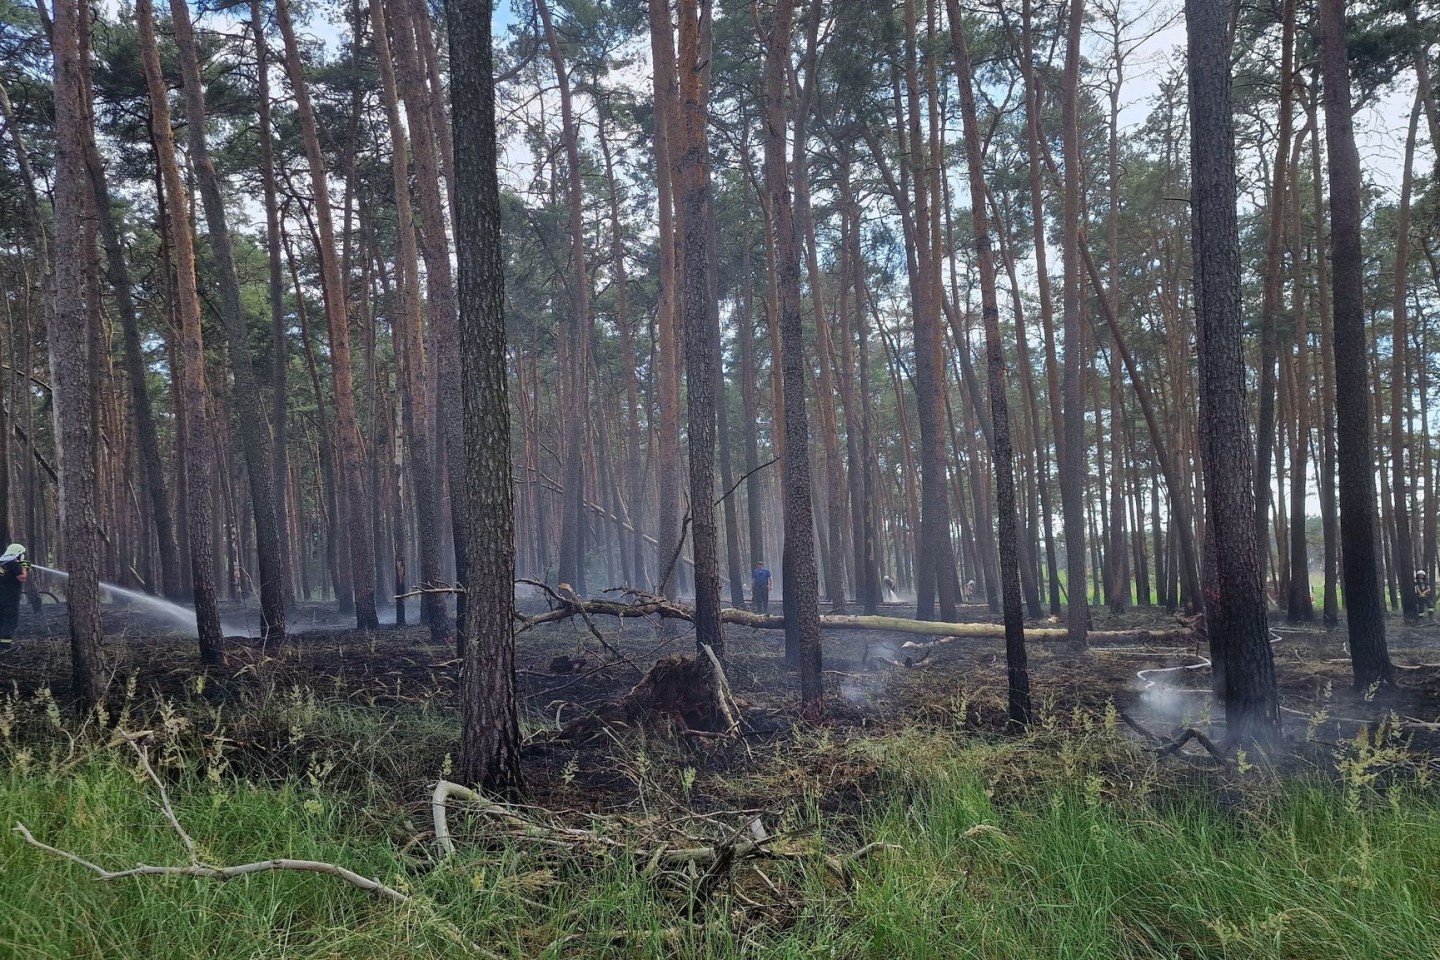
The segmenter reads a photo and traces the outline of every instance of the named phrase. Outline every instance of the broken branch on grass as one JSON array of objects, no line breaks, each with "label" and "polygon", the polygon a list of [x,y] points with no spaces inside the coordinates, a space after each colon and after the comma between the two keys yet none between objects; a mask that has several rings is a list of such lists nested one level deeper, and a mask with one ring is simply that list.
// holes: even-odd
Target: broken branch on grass
[{"label": "broken branch on grass", "polygon": [[135,876],[183,876],[207,879],[226,880],[254,873],[288,870],[319,873],[335,877],[360,889],[397,904],[410,903],[410,897],[378,881],[364,877],[346,868],[328,862],[282,858],[275,858],[227,867],[218,867],[199,861],[197,845],[179,822],[162,781],[149,762],[147,750],[133,736],[125,738],[136,751],[142,767],[149,778],[159,789],[161,809],[166,819],[179,835],[190,855],[191,863],[186,866],[174,866],[141,864],[129,869],[111,871],[65,850],[44,843],[37,839],[23,823],[17,822],[13,829],[28,845],[86,868],[105,881]]},{"label": "broken branch on grass", "polygon": [[279,858],[226,867],[218,867],[197,863],[186,866],[163,866],[141,865],[125,870],[111,871],[68,852],[41,842],[20,822],[13,829],[29,845],[87,868],[105,881],[135,876],[181,876],[207,879],[226,880],[254,873],[284,870],[320,873],[333,876],[361,889],[398,904],[409,903],[410,897],[379,882],[362,876],[335,864],[318,861]]},{"label": "broken branch on grass", "polygon": [[[432,794],[432,812],[435,840],[442,854],[448,856],[456,851],[448,823],[448,800],[459,799],[476,804],[473,811],[496,819],[515,834],[547,845],[569,849],[588,843],[605,851],[630,850],[638,860],[650,863],[647,873],[665,865],[712,865],[725,857],[732,863],[762,854],[769,857],[793,859],[799,855],[772,851],[769,846],[796,833],[769,834],[754,826],[759,818],[751,815],[722,842],[710,842],[686,833],[670,824],[670,829],[680,836],[683,846],[673,846],[663,842],[651,849],[637,848],[593,830],[568,827],[543,822],[516,807],[491,800],[471,788],[449,781],[438,781]],[[872,844],[851,855],[852,859],[866,857],[887,846]]]},{"label": "broken branch on grass", "polygon": [[197,845],[191,836],[185,831],[174,811],[163,782],[154,770],[148,759],[148,750],[133,737],[124,737],[137,753],[144,771],[159,790],[161,810],[184,844],[193,864],[199,864]]},{"label": "broken branch on grass", "polygon": [[502,820],[525,835],[539,839],[562,840],[570,844],[577,841],[592,842],[611,847],[622,847],[620,843],[588,830],[544,825],[524,816],[512,807],[491,801],[473,789],[450,781],[438,781],[432,795],[432,813],[436,843],[446,857],[455,851],[448,826],[446,801],[454,797],[480,804],[476,811]]}]

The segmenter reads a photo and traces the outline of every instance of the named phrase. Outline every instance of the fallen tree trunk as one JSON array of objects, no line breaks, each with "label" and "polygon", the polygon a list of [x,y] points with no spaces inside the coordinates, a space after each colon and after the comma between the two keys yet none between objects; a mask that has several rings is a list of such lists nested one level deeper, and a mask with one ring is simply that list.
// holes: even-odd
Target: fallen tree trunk
[{"label": "fallen tree trunk", "polygon": [[[655,617],[693,622],[693,609],[654,595],[631,592],[632,601],[552,597],[553,609],[524,619],[519,632],[544,624],[573,618],[598,615],[626,618]],[[891,632],[949,639],[1004,639],[1004,625],[997,623],[953,623],[880,616],[825,615],[820,618],[822,632],[863,630]],[[1093,631],[1088,635],[1094,642],[1185,642],[1194,638],[1194,631],[1188,627],[1178,626],[1171,629],[1141,629],[1114,631]],[[722,622],[757,629],[784,630],[784,617],[727,608],[721,611]],[[1041,641],[1063,641],[1068,639],[1068,630],[1062,627],[1026,627],[1026,639]]]}]

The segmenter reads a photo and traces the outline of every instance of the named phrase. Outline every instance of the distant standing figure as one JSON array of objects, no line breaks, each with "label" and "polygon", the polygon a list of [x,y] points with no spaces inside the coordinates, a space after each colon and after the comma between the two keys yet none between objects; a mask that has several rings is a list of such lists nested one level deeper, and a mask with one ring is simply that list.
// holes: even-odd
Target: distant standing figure
[{"label": "distant standing figure", "polygon": [[1433,607],[1433,591],[1426,572],[1421,570],[1414,574],[1414,586],[1419,608],[1419,615],[1427,616]]},{"label": "distant standing figure", "polygon": [[973,602],[976,596],[976,583],[974,579],[967,580],[964,590],[964,602]]},{"label": "distant standing figure", "polygon": [[888,600],[895,601],[899,599],[896,585],[890,576],[885,575],[882,582]]},{"label": "distant standing figure", "polygon": [[752,571],[753,597],[755,612],[764,614],[768,614],[771,573],[762,561],[757,560]]},{"label": "distant standing figure", "polygon": [[26,557],[26,549],[23,545],[11,543],[0,557],[0,653],[11,649],[18,621],[24,584],[28,577],[29,563]]}]

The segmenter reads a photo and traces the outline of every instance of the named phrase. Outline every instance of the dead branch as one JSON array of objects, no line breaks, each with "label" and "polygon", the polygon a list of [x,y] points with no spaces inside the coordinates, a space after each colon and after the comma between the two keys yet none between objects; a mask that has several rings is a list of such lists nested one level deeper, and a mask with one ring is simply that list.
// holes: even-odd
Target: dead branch
[{"label": "dead branch", "polygon": [[[894,617],[831,614],[820,617],[821,630],[867,630],[925,635],[931,639],[926,642],[906,642],[904,648],[921,649],[960,639],[1004,639],[1004,628],[1002,624],[933,622]],[[586,614],[628,618],[654,617],[694,622],[693,608],[665,598],[640,591],[619,591],[632,599],[628,602],[602,599],[567,600],[555,609],[523,619],[522,630]],[[1172,630],[1093,631],[1088,635],[1094,642],[1151,642],[1182,643],[1193,638],[1192,630],[1186,629]],[[727,608],[720,612],[724,623],[756,629],[779,630],[784,629],[784,616]],[[1066,628],[1026,628],[1026,639],[1034,641],[1066,641],[1070,635]]]},{"label": "dead branch", "polygon": [[904,849],[897,845],[874,841],[843,857],[826,857],[826,868],[839,880],[847,886],[853,886],[855,880],[854,867],[876,854],[886,852],[900,852]]},{"label": "dead branch", "polygon": [[419,597],[429,594],[463,594],[468,591],[458,582],[453,584],[436,583],[428,584],[420,584],[409,592],[396,595],[392,599],[398,600]]},{"label": "dead branch", "polygon": [[[796,833],[768,834],[758,816],[747,815],[742,824],[717,842],[686,834],[673,824],[666,826],[670,833],[679,834],[680,846],[661,842],[652,848],[631,846],[595,830],[567,827],[543,822],[526,809],[490,800],[471,788],[448,781],[439,781],[432,792],[432,812],[435,840],[443,856],[454,854],[455,847],[448,825],[447,800],[458,799],[477,804],[473,811],[493,818],[515,835],[564,850],[589,845],[605,852],[628,850],[640,861],[647,863],[644,873],[653,873],[663,866],[697,865],[712,873],[717,863],[730,865],[761,855],[771,859],[798,859],[802,854],[774,850],[772,845]],[[872,843],[843,858],[828,858],[843,863],[854,863],[882,850],[896,849],[888,844]]]},{"label": "dead branch", "polygon": [[410,903],[410,897],[377,881],[366,878],[343,867],[328,862],[280,858],[226,867],[218,867],[195,863],[188,866],[164,866],[140,865],[126,870],[110,871],[75,855],[44,843],[35,838],[23,823],[17,823],[13,829],[29,845],[92,870],[100,880],[111,880],[135,876],[180,876],[221,880],[226,880],[250,874],[280,870],[290,870],[319,873],[333,876],[361,889],[398,904]]},{"label": "dead branch", "polygon": [[681,558],[684,545],[688,536],[691,517],[688,511],[682,520],[680,534],[670,558],[665,567],[656,589],[663,594],[677,563]]},{"label": "dead branch", "polygon": [[714,507],[719,507],[744,483],[754,474],[769,467],[779,461],[784,454],[773,457],[768,461],[750,470],[734,481],[724,494],[714,502]]},{"label": "dead branch", "polygon": [[126,737],[131,746],[135,749],[145,772],[158,789],[160,797],[160,805],[164,815],[184,844],[190,856],[192,863],[199,863],[197,846],[194,840],[184,829],[174,811],[163,782],[157,775],[149,761],[147,749],[133,738]]},{"label": "dead branch", "polygon": [[147,750],[132,737],[125,737],[138,755],[141,766],[151,781],[158,787],[163,815],[180,837],[190,855],[191,863],[185,866],[161,866],[142,864],[125,870],[111,871],[76,855],[39,841],[23,823],[17,822],[13,829],[28,845],[86,868],[105,881],[135,876],[180,876],[220,880],[225,880],[256,873],[284,870],[318,873],[336,877],[351,885],[397,904],[410,903],[411,897],[384,884],[332,863],[285,858],[274,858],[234,866],[218,867],[200,861],[196,844],[179,822],[162,781],[149,762]]},{"label": "dead branch", "polygon": [[728,680],[719,660],[710,645],[701,643],[700,647],[707,657],[714,672],[718,705],[726,725],[724,736],[733,733],[739,726],[739,712],[734,700]]},{"label": "dead branch", "polygon": [[560,584],[567,590],[567,595],[562,595],[542,581],[528,578],[521,578],[515,581],[541,589],[552,601],[563,609],[573,609],[584,621],[590,632],[607,652],[618,658],[623,657],[622,653],[608,642],[601,633],[580,599],[567,584]]}]

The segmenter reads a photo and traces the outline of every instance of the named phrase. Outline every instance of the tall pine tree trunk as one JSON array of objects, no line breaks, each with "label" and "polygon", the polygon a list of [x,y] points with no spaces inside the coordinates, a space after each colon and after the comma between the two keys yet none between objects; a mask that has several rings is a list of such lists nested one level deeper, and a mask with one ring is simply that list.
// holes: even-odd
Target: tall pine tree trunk
[{"label": "tall pine tree trunk", "polygon": [[1405,464],[1406,437],[1405,432],[1409,384],[1407,356],[1408,344],[1408,322],[1407,309],[1409,250],[1414,157],[1423,95],[1417,90],[1406,142],[1397,224],[1392,310],[1390,449],[1392,475],[1391,487],[1394,540],[1394,564],[1401,608],[1407,620],[1418,618],[1419,610],[1413,578],[1415,561],[1407,497],[1415,483]]},{"label": "tall pine tree trunk", "polygon": [[678,0],[679,38],[678,68],[682,129],[678,167],[683,226],[684,263],[682,304],[687,382],[687,432],[689,461],[691,533],[695,568],[695,627],[697,648],[711,647],[717,656],[723,656],[717,527],[714,505],[716,427],[717,361],[720,351],[718,320],[713,301],[711,206],[707,133],[709,85],[707,69],[711,23],[711,0]]},{"label": "tall pine tree trunk", "polygon": [[1301,253],[1304,246],[1299,171],[1299,158],[1303,142],[1302,138],[1297,138],[1292,151],[1290,180],[1293,196],[1290,206],[1291,223],[1289,240],[1292,251],[1292,304],[1295,326],[1296,350],[1294,369],[1296,419],[1291,456],[1290,592],[1287,605],[1287,616],[1290,623],[1310,622],[1315,615],[1310,586],[1306,518],[1307,461],[1311,429],[1310,414],[1312,403],[1309,358],[1309,335],[1306,302],[1306,262]]},{"label": "tall pine tree trunk", "polygon": [[97,705],[104,697],[106,684],[100,644],[102,635],[99,606],[99,541],[95,510],[95,436],[91,417],[96,398],[89,357],[93,314],[86,297],[84,221],[87,214],[85,142],[94,132],[85,129],[79,21],[89,10],[77,0],[56,0],[52,37],[56,137],[55,244],[53,305],[46,315],[52,383],[60,388],[54,397],[54,424],[58,445],[60,530],[65,565],[70,576],[66,591],[71,641],[73,691],[85,706]]},{"label": "tall pine tree trunk", "polygon": [[1368,410],[1370,388],[1365,327],[1364,281],[1361,242],[1361,175],[1352,122],[1345,0],[1320,0],[1320,52],[1331,199],[1331,232],[1334,250],[1332,277],[1334,320],[1335,408],[1337,425],[1340,522],[1346,615],[1355,686],[1362,690],[1376,683],[1393,683],[1393,669],[1389,659],[1379,577],[1372,431]]},{"label": "tall pine tree trunk", "polygon": [[1078,111],[1083,5],[1083,0],[1072,0],[1069,11],[1067,48],[1062,85],[1062,134],[1064,169],[1063,194],[1063,252],[1064,256],[1063,315],[1065,349],[1063,371],[1063,443],[1060,448],[1060,483],[1067,566],[1067,624],[1072,642],[1085,643],[1090,619],[1085,595],[1086,579],[1084,496],[1084,457],[1083,354],[1080,298],[1081,199],[1082,185]]},{"label": "tall pine tree trunk", "polygon": [[951,539],[944,423],[946,383],[939,286],[932,277],[939,267],[932,240],[932,203],[939,200],[930,196],[926,142],[922,129],[915,0],[906,0],[904,13],[906,37],[905,82],[909,119],[909,146],[914,195],[914,226],[910,232],[915,251],[914,314],[915,388],[920,435],[921,485],[921,529],[916,551],[917,618],[935,619],[952,621],[956,618],[955,555]]},{"label": "tall pine tree trunk", "polygon": [[818,716],[822,703],[818,573],[816,569],[809,455],[809,430],[804,383],[804,349],[800,299],[800,261],[785,150],[787,128],[785,95],[794,0],[776,0],[768,28],[765,65],[766,112],[764,149],[766,182],[770,195],[781,304],[780,324],[783,340],[785,435],[784,460],[784,495],[783,596],[788,655],[800,671],[802,706],[807,715]]},{"label": "tall pine tree trunk", "polygon": [[137,0],[136,15],[150,102],[152,135],[167,202],[168,232],[174,256],[180,352],[179,380],[185,421],[186,502],[194,595],[201,662],[217,666],[225,664],[224,641],[220,626],[212,561],[211,435],[204,361],[201,309],[195,269],[195,257],[186,193],[180,174],[171,132],[168,93],[161,70],[151,0]]},{"label": "tall pine tree trunk", "polygon": [[466,530],[465,546],[485,544],[464,558],[466,601],[460,630],[466,644],[461,677],[461,749],[456,777],[493,793],[512,796],[521,792],[520,741],[515,692],[513,616],[514,535],[504,313],[504,282],[497,163],[491,24],[492,12],[490,0],[450,0],[446,9],[452,69],[451,91],[455,152],[455,231],[458,256],[458,295],[465,446],[465,459],[455,491]]},{"label": "tall pine tree trunk", "polygon": [[999,560],[1006,642],[1009,722],[1013,727],[1027,727],[1031,720],[1028,671],[1024,637],[1018,549],[1018,513],[1016,504],[1013,456],[1006,389],[1006,367],[1000,331],[996,277],[987,210],[983,151],[972,78],[972,69],[958,0],[947,0],[952,44],[956,60],[971,197],[971,211],[979,269],[986,344],[989,397],[998,520]]},{"label": "tall pine tree trunk", "polygon": [[1292,132],[1293,96],[1293,60],[1296,0],[1284,0],[1281,14],[1283,23],[1278,134],[1267,215],[1267,252],[1263,284],[1261,319],[1260,395],[1256,437],[1255,479],[1256,501],[1256,534],[1262,556],[1268,551],[1272,485],[1271,463],[1276,435],[1276,365],[1279,352],[1279,315],[1282,309],[1284,224],[1287,192],[1285,184]]},{"label": "tall pine tree trunk", "polygon": [[680,548],[679,482],[681,465],[679,435],[679,383],[680,351],[676,301],[678,273],[675,252],[673,161],[671,151],[680,149],[678,144],[672,144],[667,118],[673,113],[676,90],[674,41],[668,4],[663,0],[649,0],[649,7],[656,119],[654,134],[658,215],[659,277],[659,297],[656,322],[659,344],[659,386],[658,528],[656,534],[660,582],[656,586],[665,596],[675,596],[674,572],[665,568],[671,555]]},{"label": "tall pine tree trunk", "polygon": [[[433,585],[441,579],[439,498],[430,425],[419,276],[419,258],[409,181],[408,146],[400,120],[397,86],[383,3],[370,0],[372,27],[392,148],[392,189],[395,199],[399,247],[396,256],[397,315],[392,325],[401,344],[399,390],[417,524],[422,581]],[[443,593],[422,593],[422,621],[430,627],[432,643],[447,643],[451,634]]]},{"label": "tall pine tree trunk", "polygon": [[268,48],[264,34],[264,22],[260,0],[251,0],[251,24],[256,43],[257,97],[260,149],[260,172],[266,216],[267,286],[272,332],[271,382],[272,478],[277,527],[280,532],[279,550],[286,608],[294,606],[294,545],[289,536],[291,510],[287,479],[289,470],[288,429],[288,380],[289,340],[284,305],[279,216],[276,193],[268,69]]},{"label": "tall pine tree trunk", "polygon": [[1254,521],[1255,507],[1251,442],[1246,407],[1235,162],[1228,27],[1229,5],[1223,0],[1186,0],[1190,78],[1192,229],[1197,346],[1200,375],[1200,433],[1207,508],[1207,561],[1213,560],[1205,609],[1214,665],[1225,705],[1228,741],[1238,746],[1272,743],[1280,733],[1278,701]]},{"label": "tall pine tree trunk", "polygon": [[220,293],[220,313],[234,380],[235,424],[245,464],[255,530],[261,605],[261,638],[266,647],[282,644],[286,637],[284,584],[284,569],[281,560],[281,536],[274,501],[271,442],[259,383],[251,353],[220,180],[210,154],[205,130],[207,116],[196,43],[186,0],[172,0],[170,5],[183,76],[190,158],[200,189]]},{"label": "tall pine tree trunk", "polygon": [[337,439],[337,468],[349,533],[349,553],[357,626],[363,630],[379,626],[375,598],[375,548],[368,535],[368,506],[361,468],[361,448],[352,369],[346,291],[334,235],[332,209],[318,129],[287,0],[276,0],[276,15],[284,38],[286,69],[296,101],[306,153],[317,233],[317,247],[330,341],[330,357],[334,383],[334,410]]},{"label": "tall pine tree trunk", "polygon": [[[463,458],[458,353],[445,347],[455,342],[457,332],[455,284],[440,180],[443,172],[447,186],[453,183],[453,162],[448,158],[450,137],[440,93],[427,82],[426,71],[434,47],[427,5],[386,4],[395,13],[390,28],[398,88],[404,102],[415,170],[414,189],[419,202],[418,242],[424,258],[431,355],[427,364],[434,376],[421,369],[420,376],[434,383],[421,408],[431,436],[427,451],[430,461],[428,487],[421,495],[443,503],[447,461],[450,475]],[[438,576],[441,568],[443,511],[437,509],[434,526],[434,574],[426,571],[426,543],[422,542],[422,574],[427,580]],[[443,599],[437,595],[425,613],[435,639],[449,634]],[[450,530],[457,545],[463,541],[463,526],[452,509]],[[463,594],[457,597],[457,609],[466,602]],[[457,567],[457,579],[464,573]]]},{"label": "tall pine tree trunk", "polygon": [[570,292],[569,331],[567,339],[571,351],[567,408],[565,412],[566,436],[564,451],[564,507],[559,572],[560,581],[569,583],[582,597],[586,592],[586,537],[588,521],[585,509],[585,484],[584,455],[588,433],[587,374],[589,365],[590,295],[585,246],[584,200],[578,129],[573,113],[571,83],[547,0],[537,0],[546,39],[546,45],[558,82],[562,121],[562,138],[566,161],[570,243]]}]

